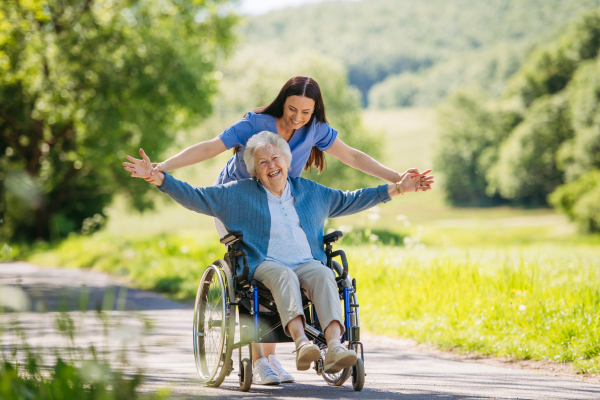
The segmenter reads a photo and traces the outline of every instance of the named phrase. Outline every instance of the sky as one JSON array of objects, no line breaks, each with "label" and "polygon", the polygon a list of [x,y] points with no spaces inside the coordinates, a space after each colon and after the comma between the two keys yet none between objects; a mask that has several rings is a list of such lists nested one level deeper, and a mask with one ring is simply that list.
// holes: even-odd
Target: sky
[{"label": "sky", "polygon": [[[273,11],[285,8],[303,6],[301,5],[318,3],[326,1],[333,1],[331,0],[241,0],[240,11],[243,14],[249,14],[253,15],[264,14]],[[335,1],[358,1],[356,0],[332,0]]]}]

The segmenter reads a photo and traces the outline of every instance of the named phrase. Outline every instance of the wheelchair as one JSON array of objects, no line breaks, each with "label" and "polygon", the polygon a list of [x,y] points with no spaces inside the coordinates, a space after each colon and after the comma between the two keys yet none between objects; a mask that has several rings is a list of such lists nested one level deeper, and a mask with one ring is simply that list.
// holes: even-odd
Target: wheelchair
[{"label": "wheelchair", "polygon": [[[196,368],[202,382],[210,387],[217,387],[234,371],[233,352],[237,348],[239,356],[239,384],[242,392],[249,391],[252,381],[252,343],[269,343],[294,342],[285,333],[271,293],[263,284],[248,278],[249,269],[246,251],[239,248],[239,241],[244,237],[241,231],[234,231],[221,239],[227,250],[223,260],[217,260],[205,270],[200,281],[195,302],[193,325],[193,345]],[[324,371],[324,358],[327,351],[327,342],[321,328],[314,305],[302,294],[306,324],[305,335],[321,349],[321,357],[314,364],[313,369],[331,386],[341,386],[351,377],[354,390],[362,391],[365,380],[363,345],[360,341],[360,324],[359,307],[356,290],[356,280],[349,277],[347,260],[343,250],[332,251],[332,244],[344,235],[337,231],[324,236],[324,243],[328,267],[334,271],[345,318],[345,331],[341,338],[342,345],[357,352],[357,363],[337,373],[329,374]],[[247,346],[249,358],[242,358],[242,349]],[[335,261],[335,257],[340,257],[342,265]],[[241,271],[240,276],[235,273]]]}]

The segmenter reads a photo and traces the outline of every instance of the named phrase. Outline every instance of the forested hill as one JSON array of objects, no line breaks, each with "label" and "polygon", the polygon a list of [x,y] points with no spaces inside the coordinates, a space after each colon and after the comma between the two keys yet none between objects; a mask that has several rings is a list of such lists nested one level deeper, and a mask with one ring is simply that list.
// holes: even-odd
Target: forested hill
[{"label": "forested hill", "polygon": [[[487,88],[494,92],[500,92],[505,79],[517,70],[527,51],[533,46],[555,37],[566,22],[589,8],[600,6],[600,0],[490,0],[484,1],[462,0],[364,0],[358,1],[328,2],[283,10],[248,18],[242,28],[244,44],[266,46],[286,55],[307,48],[339,58],[348,68],[350,82],[361,90],[365,99],[374,84],[391,79],[370,98],[381,107],[435,102],[447,91],[448,81],[457,80]],[[431,98],[419,97],[419,91],[438,93]],[[471,66],[471,76],[465,78],[465,68]],[[473,64],[482,63],[481,68],[473,70]],[[390,93],[400,87],[401,93]],[[413,73],[402,78],[402,73]]]}]

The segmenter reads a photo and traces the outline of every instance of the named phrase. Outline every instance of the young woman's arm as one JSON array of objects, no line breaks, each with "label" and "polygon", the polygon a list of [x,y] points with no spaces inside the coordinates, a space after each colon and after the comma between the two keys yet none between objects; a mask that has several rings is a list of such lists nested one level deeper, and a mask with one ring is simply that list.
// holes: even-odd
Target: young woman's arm
[{"label": "young woman's arm", "polygon": [[167,172],[207,160],[216,156],[226,150],[226,146],[219,137],[215,137],[214,139],[202,142],[192,146],[186,149],[174,156],[161,163],[153,163],[150,173],[147,168],[142,163],[146,160],[139,160],[127,155],[127,158],[131,163],[124,162],[123,165],[127,171],[131,172],[131,177],[147,178],[159,172]]},{"label": "young woman's arm", "polygon": [[419,173],[417,169],[412,168],[401,174],[383,165],[368,155],[347,145],[341,139],[336,138],[330,148],[326,152],[349,166],[368,174],[393,183],[400,182],[406,173]]},{"label": "young woman's arm", "polygon": [[171,171],[210,159],[226,151],[226,147],[222,140],[218,137],[216,137],[211,140],[202,142],[192,146],[182,151],[178,154],[156,165],[153,169],[152,174],[156,172],[167,172]]}]

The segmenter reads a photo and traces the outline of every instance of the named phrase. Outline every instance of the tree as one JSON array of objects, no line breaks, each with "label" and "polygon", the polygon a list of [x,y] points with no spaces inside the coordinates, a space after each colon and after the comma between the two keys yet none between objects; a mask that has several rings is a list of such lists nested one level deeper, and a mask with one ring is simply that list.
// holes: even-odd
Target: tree
[{"label": "tree", "polygon": [[125,154],[137,151],[143,135],[144,146],[156,150],[149,155],[155,155],[167,146],[176,132],[207,116],[211,110],[210,100],[216,89],[214,62],[233,42],[232,30],[236,17],[223,8],[225,1],[183,0],[33,0],[29,1],[7,0],[0,3],[0,176],[3,213],[0,235],[17,240],[45,239],[79,229],[86,218],[97,216],[92,221],[100,221],[103,209],[117,189],[125,190],[140,211],[153,205],[143,195],[149,188],[147,184],[129,179],[120,166]]},{"label": "tree", "polygon": [[568,104],[564,96],[541,96],[532,105],[526,117],[502,144],[497,160],[486,176],[488,182],[487,193],[492,195],[497,191],[504,199],[517,200],[522,204],[537,206],[545,206],[547,196],[563,182],[563,174],[557,162],[557,152],[560,146],[564,141],[573,137],[573,133]]},{"label": "tree", "polygon": [[493,195],[489,197],[486,193],[487,183],[486,176],[489,169],[497,159],[498,146],[508,135],[512,128],[520,122],[521,118],[520,114],[509,108],[499,111],[496,103],[481,93],[458,91],[449,96],[447,102],[439,108],[440,141],[436,150],[435,169],[443,171],[444,177],[443,186],[448,201],[453,205],[466,206],[488,206],[501,203],[502,199]]},{"label": "tree", "polygon": [[[442,134],[438,168],[446,173],[445,185],[449,198],[454,205],[473,204],[467,199],[478,199],[479,204],[485,203],[485,196],[494,196],[517,205],[544,206],[548,204],[548,195],[562,184],[575,180],[590,170],[600,168],[600,55],[600,10],[593,10],[574,21],[559,39],[534,51],[524,65],[512,78],[501,99],[484,102],[475,98],[470,101],[457,101],[460,97],[450,97],[442,109],[447,118],[441,118]],[[575,217],[598,209],[586,206],[585,211],[568,214]],[[597,226],[588,224],[593,230]],[[479,172],[475,177],[473,171]],[[497,132],[496,136],[489,133]]]},{"label": "tree", "polygon": [[600,13],[597,9],[584,15],[569,26],[559,40],[537,49],[519,71],[511,80],[505,94],[506,97],[518,98],[526,107],[530,106],[538,97],[555,94],[563,90],[571,80],[580,63],[584,61],[596,58],[600,49]]}]

